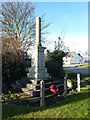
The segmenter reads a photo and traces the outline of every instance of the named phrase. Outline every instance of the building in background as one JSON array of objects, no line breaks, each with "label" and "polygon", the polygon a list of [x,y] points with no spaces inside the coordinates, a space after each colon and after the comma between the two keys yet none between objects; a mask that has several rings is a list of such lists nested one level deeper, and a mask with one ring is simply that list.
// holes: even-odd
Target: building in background
[{"label": "building in background", "polygon": [[83,58],[80,54],[81,53],[72,52],[68,52],[66,56],[64,57],[63,58],[63,63],[66,64],[80,64],[84,63],[84,59]]}]

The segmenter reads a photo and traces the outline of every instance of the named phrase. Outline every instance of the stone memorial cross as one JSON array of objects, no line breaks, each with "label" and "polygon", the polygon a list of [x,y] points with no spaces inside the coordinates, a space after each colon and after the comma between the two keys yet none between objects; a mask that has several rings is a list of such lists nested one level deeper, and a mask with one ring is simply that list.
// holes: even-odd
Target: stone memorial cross
[{"label": "stone memorial cross", "polygon": [[47,68],[45,66],[44,51],[46,48],[41,45],[41,18],[40,17],[36,17],[36,43],[32,49],[32,57],[31,66],[28,77],[34,79],[45,79],[49,78],[49,74],[47,72]]}]

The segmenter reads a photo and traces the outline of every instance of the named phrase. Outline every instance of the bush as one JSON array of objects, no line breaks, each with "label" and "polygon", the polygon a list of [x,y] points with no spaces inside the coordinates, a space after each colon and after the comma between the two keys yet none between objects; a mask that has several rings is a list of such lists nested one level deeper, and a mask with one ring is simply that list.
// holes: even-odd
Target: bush
[{"label": "bush", "polygon": [[3,37],[1,38],[2,44],[2,77],[3,89],[4,91],[7,85],[7,88],[10,88],[10,84],[15,82],[17,80],[23,78],[21,77],[26,77],[27,75],[26,67],[28,67],[27,64],[27,62],[26,63],[25,59],[27,60],[28,58],[27,54],[21,49],[20,44],[18,41],[18,39],[15,39],[11,37],[9,38]]},{"label": "bush", "polygon": [[9,64],[4,64],[3,62],[2,71],[2,83],[8,86],[9,88],[10,86],[10,84],[15,82],[17,80],[23,78],[21,77],[26,77],[27,75],[26,66],[23,61],[18,61],[16,64],[15,62],[11,63],[9,61]]},{"label": "bush", "polygon": [[63,78],[64,74],[63,67],[63,62],[62,58],[64,57],[65,53],[62,51],[55,50],[52,52],[47,51],[47,58],[45,62],[45,64],[47,68],[48,73],[53,77],[62,78]]}]

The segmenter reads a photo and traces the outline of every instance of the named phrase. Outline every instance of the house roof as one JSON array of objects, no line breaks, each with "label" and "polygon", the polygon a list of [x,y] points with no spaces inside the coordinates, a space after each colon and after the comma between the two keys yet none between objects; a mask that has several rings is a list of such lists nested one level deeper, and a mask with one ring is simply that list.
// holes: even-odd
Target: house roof
[{"label": "house roof", "polygon": [[80,56],[81,56],[80,53],[76,53]]},{"label": "house roof", "polygon": [[[69,52],[68,51],[67,56],[69,56],[74,52]],[[75,53],[78,55],[82,57],[80,54],[81,53]]]},{"label": "house roof", "polygon": [[77,52],[78,55],[82,57],[79,52],[78,54]]},{"label": "house roof", "polygon": [[69,56],[74,52],[69,52],[68,51],[67,56]]}]

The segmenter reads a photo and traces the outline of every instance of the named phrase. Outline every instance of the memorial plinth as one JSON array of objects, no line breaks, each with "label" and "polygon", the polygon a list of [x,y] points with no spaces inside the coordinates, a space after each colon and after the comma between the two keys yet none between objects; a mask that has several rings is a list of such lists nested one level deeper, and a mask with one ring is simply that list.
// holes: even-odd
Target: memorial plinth
[{"label": "memorial plinth", "polygon": [[44,53],[45,47],[36,45],[32,48],[33,53],[32,51],[32,56],[31,67],[29,72],[29,76],[27,77],[34,79],[45,79],[49,78],[49,74],[47,72],[47,68],[45,66]]}]

